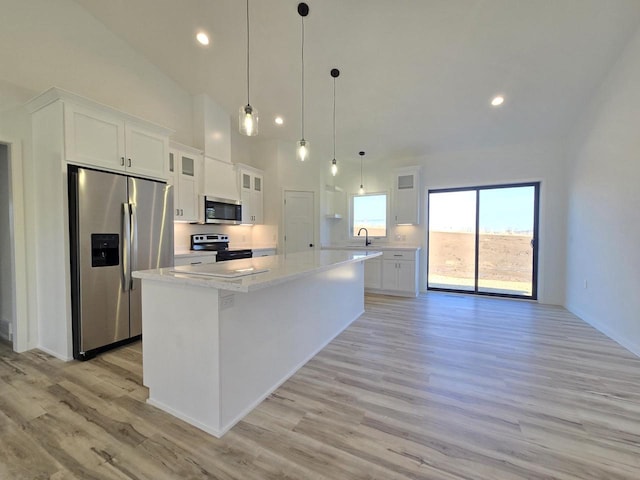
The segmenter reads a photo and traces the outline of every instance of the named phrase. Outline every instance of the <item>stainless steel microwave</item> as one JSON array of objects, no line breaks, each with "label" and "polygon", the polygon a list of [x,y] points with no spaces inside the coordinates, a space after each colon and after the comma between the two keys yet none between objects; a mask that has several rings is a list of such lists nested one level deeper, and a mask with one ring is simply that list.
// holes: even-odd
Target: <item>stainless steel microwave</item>
[{"label": "stainless steel microwave", "polygon": [[242,218],[242,210],[241,203],[236,200],[225,199],[208,196],[200,196],[199,207],[199,212],[198,223],[203,224],[229,224],[236,225],[241,224]]}]

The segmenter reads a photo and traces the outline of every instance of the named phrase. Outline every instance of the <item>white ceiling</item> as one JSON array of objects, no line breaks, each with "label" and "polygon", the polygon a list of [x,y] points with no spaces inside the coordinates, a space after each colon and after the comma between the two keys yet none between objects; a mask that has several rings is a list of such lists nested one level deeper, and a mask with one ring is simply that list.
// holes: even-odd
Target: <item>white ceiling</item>
[{"label": "white ceiling", "polygon": [[[306,139],[326,151],[331,150],[332,116],[332,80],[329,69],[336,67],[343,73],[337,80],[337,159],[357,161],[357,150],[365,149],[370,160],[419,155],[440,150],[467,149],[550,139],[565,136],[583,106],[615,62],[640,21],[640,0],[309,0],[310,14],[305,20]],[[235,124],[239,107],[246,103],[246,53],[245,0],[75,0],[193,95],[205,92],[231,113]],[[260,111],[260,136],[295,142],[300,136],[300,23],[295,0],[251,0],[251,104]],[[199,46],[193,37],[200,28],[208,31],[213,41],[207,49]],[[507,100],[501,109],[489,108],[490,97],[503,92]],[[273,121],[275,115],[283,115],[286,125],[278,128]]]}]

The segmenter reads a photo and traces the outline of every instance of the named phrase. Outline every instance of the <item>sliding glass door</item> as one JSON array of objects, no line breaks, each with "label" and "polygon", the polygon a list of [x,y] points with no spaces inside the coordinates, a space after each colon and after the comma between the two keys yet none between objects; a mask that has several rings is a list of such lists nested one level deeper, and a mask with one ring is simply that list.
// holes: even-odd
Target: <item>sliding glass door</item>
[{"label": "sliding glass door", "polygon": [[537,299],[536,285],[537,281],[537,247],[536,242],[538,217],[539,183],[439,190],[429,191],[428,272],[427,284],[429,289],[467,292]]}]

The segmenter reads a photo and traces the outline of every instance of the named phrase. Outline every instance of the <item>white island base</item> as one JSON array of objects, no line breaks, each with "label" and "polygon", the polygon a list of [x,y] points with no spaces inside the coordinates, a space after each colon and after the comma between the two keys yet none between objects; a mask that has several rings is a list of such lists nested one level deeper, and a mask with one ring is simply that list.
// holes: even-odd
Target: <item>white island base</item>
[{"label": "white island base", "polygon": [[[267,268],[269,272],[232,280],[182,275],[165,269],[135,274],[142,280],[143,340],[143,382],[149,389],[149,403],[219,438],[364,312],[364,283],[363,260],[380,254],[370,251],[365,258],[341,252],[348,260],[320,268],[313,268],[307,260],[315,254],[296,254],[287,258],[283,256],[267,257],[252,260],[254,267]],[[328,258],[325,252],[317,252],[315,258]]]}]

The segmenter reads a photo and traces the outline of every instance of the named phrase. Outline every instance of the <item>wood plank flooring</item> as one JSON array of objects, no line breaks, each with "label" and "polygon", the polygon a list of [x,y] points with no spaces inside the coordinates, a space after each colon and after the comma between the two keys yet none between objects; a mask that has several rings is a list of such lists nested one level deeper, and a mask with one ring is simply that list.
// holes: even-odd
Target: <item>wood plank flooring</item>
[{"label": "wood plank flooring", "polygon": [[483,480],[512,479],[640,479],[640,360],[561,308],[508,300],[431,293],[412,299],[367,295],[365,314],[226,435],[218,440],[146,404],[147,391],[142,385],[141,344],[125,347],[84,363],[63,363],[37,350],[18,356],[5,345],[0,345],[0,480],[40,479],[314,479],[464,479]]}]

